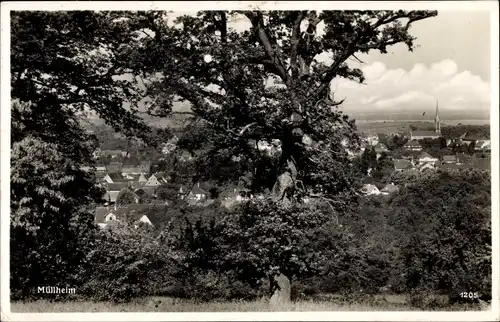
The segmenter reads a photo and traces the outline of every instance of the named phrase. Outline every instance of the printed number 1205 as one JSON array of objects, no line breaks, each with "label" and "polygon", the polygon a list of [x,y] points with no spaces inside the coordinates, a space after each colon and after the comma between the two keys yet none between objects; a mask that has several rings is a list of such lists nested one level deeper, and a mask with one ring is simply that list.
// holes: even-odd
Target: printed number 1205
[{"label": "printed number 1205", "polygon": [[461,292],[460,295],[461,298],[464,298],[475,299],[479,298],[479,296],[477,292]]}]

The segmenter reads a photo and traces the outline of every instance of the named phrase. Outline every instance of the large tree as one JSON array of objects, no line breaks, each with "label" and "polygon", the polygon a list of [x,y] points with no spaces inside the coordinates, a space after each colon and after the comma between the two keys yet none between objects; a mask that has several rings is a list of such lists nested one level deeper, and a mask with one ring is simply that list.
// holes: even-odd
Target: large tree
[{"label": "large tree", "polygon": [[[87,112],[94,112],[117,129],[122,129],[128,134],[147,134],[146,127],[132,111],[140,97],[135,81],[116,78],[127,73],[127,54],[134,43],[133,30],[117,19],[127,13],[76,11],[72,12],[26,11],[11,12],[11,82],[12,110],[11,209],[11,270],[17,272],[11,276],[12,295],[27,296],[39,285],[63,285],[74,286],[82,279],[81,270],[87,268],[85,258],[93,238],[93,215],[88,207],[102,196],[102,191],[97,190],[92,175],[81,170],[82,166],[91,165],[92,136],[86,132],[82,122]],[[132,107],[127,110],[125,102]]]},{"label": "large tree", "polygon": [[[388,46],[403,43],[412,51],[415,38],[409,34],[411,23],[437,15],[435,11],[393,11],[289,11],[241,11],[233,12],[217,11],[199,12],[197,16],[180,16],[176,26],[168,26],[165,12],[140,13],[135,20],[144,26],[145,35],[137,47],[135,72],[148,80],[148,93],[156,97],[149,106],[149,112],[156,115],[169,115],[176,100],[188,101],[192,107],[186,113],[192,114],[214,133],[207,140],[208,156],[216,156],[220,165],[235,162],[246,165],[241,174],[251,173],[256,182],[266,182],[259,179],[258,165],[262,159],[257,147],[259,141],[270,142],[279,139],[281,152],[278,158],[266,166],[272,169],[264,174],[275,178],[265,186],[252,186],[256,190],[270,188],[278,200],[288,200],[310,193],[334,195],[350,187],[349,168],[346,147],[355,148],[358,142],[354,123],[337,108],[343,102],[335,100],[330,83],[336,78],[345,78],[360,82],[364,81],[362,70],[349,66],[348,59],[357,59],[358,54],[376,50],[386,54]],[[247,20],[251,25],[249,30],[238,32],[230,27],[233,19]],[[324,24],[322,32],[318,28]]]},{"label": "large tree", "polygon": [[32,103],[32,109],[20,111],[13,109],[12,120],[16,126],[12,127],[12,141],[19,141],[30,133],[47,141],[58,143],[61,148],[65,146],[69,155],[75,157],[81,150],[78,143],[83,141],[82,120],[90,113],[100,117],[117,130],[123,130],[126,134],[145,135],[148,128],[134,112],[142,96],[136,79],[123,77],[128,73],[129,54],[133,49],[135,34],[133,28],[121,19],[129,13],[78,11],[20,11],[11,13],[11,92],[12,98]]}]

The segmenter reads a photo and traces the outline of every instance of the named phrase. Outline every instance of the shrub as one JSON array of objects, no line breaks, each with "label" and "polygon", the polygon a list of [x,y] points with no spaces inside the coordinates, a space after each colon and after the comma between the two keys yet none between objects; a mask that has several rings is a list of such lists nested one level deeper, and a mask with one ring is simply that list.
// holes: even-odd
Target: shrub
[{"label": "shrub", "polygon": [[168,250],[161,249],[159,243],[140,230],[130,227],[123,223],[116,223],[98,234],[95,249],[87,255],[87,260],[94,264],[81,294],[94,300],[109,300],[117,302],[125,302],[137,297],[152,295],[160,290],[165,278],[171,275],[176,266],[174,257],[170,257]]},{"label": "shrub", "polygon": [[491,203],[489,174],[476,171],[465,171],[454,173],[438,173],[434,178],[427,178],[407,187],[391,202],[397,230],[401,232],[398,237],[401,243],[401,258],[407,291],[418,289],[424,292],[445,293],[452,297],[465,290],[487,294],[491,293],[491,266],[489,266],[488,247],[491,247]]}]

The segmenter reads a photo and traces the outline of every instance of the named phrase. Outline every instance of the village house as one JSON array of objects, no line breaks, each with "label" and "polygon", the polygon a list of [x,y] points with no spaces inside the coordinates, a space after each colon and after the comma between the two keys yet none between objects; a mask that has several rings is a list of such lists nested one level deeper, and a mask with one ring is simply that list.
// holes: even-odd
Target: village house
[{"label": "village house", "polygon": [[108,173],[121,173],[122,167],[122,163],[120,162],[112,162],[105,166]]},{"label": "village house", "polygon": [[106,173],[107,170],[105,166],[96,166],[96,173]]},{"label": "village house", "polygon": [[139,180],[141,180],[141,184],[140,185],[141,189],[142,189],[152,195],[155,196],[157,191],[157,188],[163,184],[169,183],[168,182],[168,181],[162,174],[158,173],[154,174],[153,174],[144,182],[145,177],[139,177],[138,181]]},{"label": "village house", "polygon": [[436,139],[441,137],[441,135],[440,134],[435,132],[436,131],[410,131],[410,141],[416,140],[427,139]]},{"label": "village house", "polygon": [[433,164],[429,163],[422,163],[424,164],[420,164],[418,168],[419,170],[420,171],[433,170],[436,168],[436,163]]},{"label": "village house", "polygon": [[144,185],[146,187],[157,187],[163,184],[164,184],[168,183],[168,179],[166,178],[162,175],[158,173],[154,174],[153,174],[149,177]]},{"label": "village house", "polygon": [[207,199],[209,195],[209,193],[201,188],[200,187],[200,183],[197,183],[191,190],[187,196],[187,199],[199,201],[202,201]]},{"label": "village house", "polygon": [[489,140],[477,140],[475,146],[475,150],[482,151],[487,151],[491,150],[491,141]]},{"label": "village house", "polygon": [[432,156],[426,152],[423,152],[419,155],[418,160],[418,164],[421,166],[427,164],[433,166],[439,161],[438,158],[436,158]]},{"label": "village house", "polygon": [[169,220],[167,212],[168,204],[156,204],[152,205],[148,204],[128,204],[126,205],[107,207],[97,207],[95,213],[95,223],[101,228],[106,228],[109,223],[116,222],[121,222],[134,225],[137,229],[141,222],[157,229]]},{"label": "village house", "polygon": [[458,162],[458,160],[456,156],[454,155],[446,155],[442,157],[441,163],[444,164],[454,164]]},{"label": "village house", "polygon": [[126,182],[131,181],[126,178],[122,177],[119,173],[108,173],[103,177],[103,181],[104,181],[107,183],[113,183]]},{"label": "village house", "polygon": [[[107,203],[115,203],[118,195],[122,189],[128,188],[132,190],[131,184],[128,182],[120,182],[118,183],[108,183],[105,185],[106,191],[103,198]],[[137,203],[139,202],[139,198],[140,197],[136,196],[135,201]]]},{"label": "village house", "polygon": [[151,168],[151,162],[149,161],[143,161],[138,165],[123,164],[121,171],[122,174],[146,174],[150,172]]},{"label": "village house", "polygon": [[186,196],[187,195],[189,190],[188,191],[187,187],[181,185],[179,188],[178,194],[177,195],[179,199],[184,200]]},{"label": "village house", "polygon": [[397,159],[393,160],[394,164],[394,168],[396,172],[401,172],[407,170],[409,170],[413,168],[413,165],[411,161],[403,159]]},{"label": "village house", "polygon": [[384,188],[380,190],[380,194],[384,195],[388,195],[390,194],[399,192],[399,188],[395,185],[392,182],[391,184],[387,184]]},{"label": "village house", "polygon": [[365,134],[365,136],[361,139],[369,145],[371,146],[375,146],[379,143],[379,139],[378,134],[374,133],[368,133],[370,134]]},{"label": "village house", "polygon": [[406,143],[403,148],[407,151],[421,151],[422,149],[422,147],[420,143],[416,140],[411,140]]},{"label": "village house", "polygon": [[389,151],[386,145],[382,143],[378,143],[374,148],[378,160],[382,155],[384,153],[388,153]]},{"label": "village house", "polygon": [[377,187],[375,185],[371,184],[366,184],[361,188],[360,192],[365,195],[380,195],[381,193]]},{"label": "village house", "polygon": [[101,155],[108,156],[109,156],[113,159],[121,157],[125,157],[127,154],[127,152],[126,151],[118,150],[102,150]]}]

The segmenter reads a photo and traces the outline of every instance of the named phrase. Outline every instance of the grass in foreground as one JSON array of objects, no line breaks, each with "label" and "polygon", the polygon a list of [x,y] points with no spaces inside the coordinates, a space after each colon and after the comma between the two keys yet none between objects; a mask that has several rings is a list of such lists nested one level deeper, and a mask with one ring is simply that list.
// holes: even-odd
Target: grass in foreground
[{"label": "grass in foreground", "polygon": [[[29,302],[11,302],[11,311],[17,313],[48,312],[60,313],[67,312],[89,313],[94,312],[260,312],[271,311],[267,298],[251,301],[221,301],[201,302],[193,300],[164,297],[156,297],[152,298],[140,299],[124,304],[115,304],[108,302],[74,301],[52,303],[46,300],[40,300]],[[353,304],[344,302],[315,300],[305,300],[293,302],[289,306],[281,308],[275,311],[421,311],[425,310],[448,311],[479,310],[479,307],[472,305],[456,305],[443,308],[419,308],[411,306],[399,297],[392,297],[373,303],[362,302]]]}]

